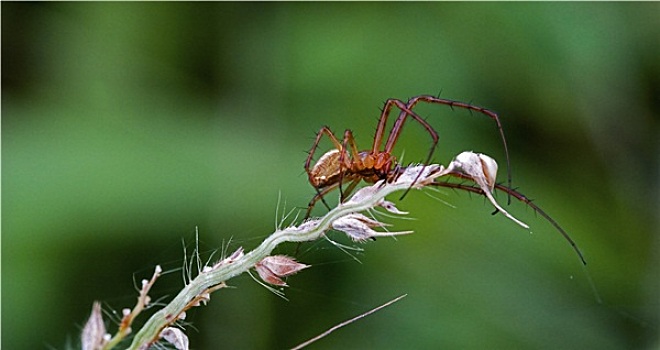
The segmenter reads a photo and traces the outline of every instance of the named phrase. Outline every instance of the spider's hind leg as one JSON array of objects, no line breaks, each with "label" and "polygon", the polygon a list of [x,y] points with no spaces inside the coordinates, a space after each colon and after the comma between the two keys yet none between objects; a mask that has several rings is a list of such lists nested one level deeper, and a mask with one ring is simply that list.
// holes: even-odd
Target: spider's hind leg
[{"label": "spider's hind leg", "polygon": [[329,211],[331,208],[327,202],[325,201],[324,196],[329,192],[335,189],[339,184],[334,184],[323,189],[315,188],[317,194],[312,198],[308,204],[307,210],[304,219],[308,219],[309,218],[314,207],[319,200],[320,200]]},{"label": "spider's hind leg", "polygon": [[346,190],[341,192],[340,197],[340,202],[342,203],[346,200],[348,196],[350,196],[355,189],[356,187],[359,183],[361,179],[357,178],[351,181],[351,182],[346,189]]}]

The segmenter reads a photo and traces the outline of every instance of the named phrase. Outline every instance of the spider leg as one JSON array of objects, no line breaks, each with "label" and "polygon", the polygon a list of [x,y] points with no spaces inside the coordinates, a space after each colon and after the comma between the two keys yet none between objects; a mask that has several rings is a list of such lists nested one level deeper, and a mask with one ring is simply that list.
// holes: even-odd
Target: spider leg
[{"label": "spider leg", "polygon": [[305,219],[309,218],[312,210],[317,202],[321,199],[322,202],[327,208],[329,210],[331,209],[329,205],[327,203],[324,198],[325,195],[339,186],[339,183],[336,183],[321,190],[321,189],[316,188],[317,194],[309,201],[307,209],[306,214],[304,218]]},{"label": "spider leg", "polygon": [[[325,205],[328,210],[332,209],[327,203],[324,198],[327,194],[339,186],[339,182],[329,186],[322,189],[317,189],[317,194],[312,198],[308,204],[307,210],[304,219],[308,219],[309,218],[314,207],[319,200]],[[352,178],[346,179],[345,177],[344,182],[351,181],[345,192],[341,195],[344,199],[353,192],[355,188],[362,179],[358,177],[356,178]]]},{"label": "spider leg", "polygon": [[385,128],[387,123],[387,120],[391,111],[391,109],[394,104],[395,99],[388,99],[385,103],[380,115],[379,121],[377,125],[376,131],[372,148],[372,153],[375,154],[380,151],[380,149],[385,132]]},{"label": "spider leg", "polygon": [[316,135],[316,138],[309,152],[304,166],[306,172],[310,178],[310,181],[312,175],[310,170],[310,166],[313,159],[314,154],[318,146],[323,135],[325,135],[330,138],[335,147],[340,151],[342,151],[342,144],[337,138],[331,130],[327,126],[323,126]]},{"label": "spider leg", "polygon": [[[316,188],[315,189],[317,193],[308,206],[308,214],[311,209],[312,209],[315,202],[319,200],[320,199],[324,206],[329,210],[331,210],[330,206],[328,204],[325,200],[324,195],[325,194],[333,189],[334,189],[335,185],[327,189],[327,191],[323,191],[323,194],[320,189]],[[307,218],[307,217],[308,216],[304,217]]]},{"label": "spider leg", "polygon": [[[410,116],[423,126],[429,133],[433,141],[426,160],[423,164],[428,164],[438,143],[439,138],[437,132],[426,121],[411,110],[417,102],[418,100],[412,98],[407,104],[397,99],[391,99],[387,100],[379,124],[379,129],[381,126],[381,122],[384,125],[392,105],[396,105],[397,108],[401,110],[388,137],[383,153],[391,154],[391,153],[398,138],[406,118]],[[416,182],[421,174],[420,172],[409,188],[405,191],[401,197],[403,199]],[[380,140],[375,140],[374,147],[380,146]]]},{"label": "spider leg", "polygon": [[[351,130],[347,129],[344,134],[344,137],[342,145],[342,152],[340,152],[339,159],[340,172],[339,177],[340,202],[343,202],[345,198],[352,190],[348,191],[345,193],[342,188],[342,184],[344,181],[344,176],[345,170],[352,170],[356,162],[361,163],[358,153],[357,147]],[[345,151],[350,148],[351,155],[351,159],[346,159],[347,152]],[[354,185],[351,187],[354,189]]]},{"label": "spider leg", "polygon": [[311,164],[316,150],[324,134],[328,137],[335,147],[341,153],[345,152],[341,142],[327,126],[323,126],[316,135],[315,140],[308,154],[304,167],[309,179],[309,181],[313,186],[317,193],[312,199],[308,205],[308,207],[305,219],[309,217],[311,211],[318,200],[321,200],[324,205],[329,209],[331,209],[323,197],[327,193],[337,187],[341,182],[327,186],[322,190],[315,186],[313,180],[314,175],[310,169]]},{"label": "spider leg", "polygon": [[[571,246],[578,256],[583,264],[586,265],[586,261],[582,253],[575,242],[563,228],[550,216],[538,206],[535,204],[523,194],[509,187],[499,184],[495,184],[494,188],[505,193],[511,197],[513,197],[530,207],[537,213],[549,222],[564,238]],[[434,182],[429,185],[462,190],[481,195],[486,195],[483,189],[479,187],[470,185],[447,182]],[[467,178],[453,173],[452,175],[462,178]]]},{"label": "spider leg", "polygon": [[[415,118],[415,114],[410,112],[419,101],[436,104],[446,105],[452,108],[456,107],[473,111],[478,112],[487,116],[495,121],[502,140],[506,158],[508,182],[508,188],[512,188],[512,182],[511,169],[508,149],[502,126],[497,113],[487,109],[468,103],[441,98],[429,95],[420,95],[410,99],[406,105],[406,110],[402,110],[388,138],[386,145],[386,150],[391,151],[398,138],[406,118],[409,115],[419,121],[421,118]],[[429,163],[435,144],[427,159],[426,163]],[[508,194],[508,204],[510,204],[512,194]],[[424,121],[423,125],[430,131],[428,125]]]},{"label": "spider leg", "polygon": [[341,193],[342,201],[342,202],[354,191],[356,187],[359,183],[361,179],[358,177],[352,181],[351,182],[347,188],[346,191]]},{"label": "spider leg", "polygon": [[425,164],[429,163],[439,139],[437,132],[422,118],[412,111],[412,109],[418,101],[418,97],[409,100],[407,105],[400,100],[392,99],[387,101],[397,106],[402,111],[397,118],[387,140],[384,151],[389,153],[393,150],[394,146],[400,135],[404,123],[407,117],[410,116],[422,125],[429,133],[433,141],[433,142],[426,160]]}]

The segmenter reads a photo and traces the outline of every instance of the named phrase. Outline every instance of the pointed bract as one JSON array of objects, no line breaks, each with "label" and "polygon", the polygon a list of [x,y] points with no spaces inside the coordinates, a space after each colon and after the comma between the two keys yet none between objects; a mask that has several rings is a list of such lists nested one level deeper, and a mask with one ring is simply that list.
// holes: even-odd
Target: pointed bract
[{"label": "pointed bract", "polygon": [[495,160],[488,156],[483,154],[466,151],[458,155],[450,164],[445,171],[447,173],[454,173],[473,180],[484,192],[486,196],[493,205],[497,209],[504,215],[526,229],[530,227],[514,217],[510,214],[497,203],[492,194],[492,191],[495,184],[495,180],[497,169],[497,164]]},{"label": "pointed bract", "polygon": [[391,236],[412,233],[412,231],[390,232],[379,232],[372,229],[372,227],[380,227],[387,226],[386,224],[376,221],[358,213],[352,213],[354,214],[349,214],[334,221],[332,224],[333,229],[344,232],[354,241],[359,242],[363,242],[371,238],[386,236]]},{"label": "pointed bract", "polygon": [[94,302],[91,315],[83,329],[81,338],[83,350],[98,350],[102,348],[106,341],[106,331],[102,315],[101,306],[99,302]]},{"label": "pointed bract", "polygon": [[287,286],[287,284],[280,278],[292,275],[303,269],[304,269],[310,266],[308,265],[296,262],[294,258],[282,255],[277,255],[273,256],[269,256],[263,259],[255,265],[255,269],[263,281],[272,285]]},{"label": "pointed bract", "polygon": [[171,327],[167,327],[162,330],[160,334],[160,338],[164,340],[173,345],[176,349],[181,350],[189,350],[189,342],[188,338],[182,330],[177,328]]}]

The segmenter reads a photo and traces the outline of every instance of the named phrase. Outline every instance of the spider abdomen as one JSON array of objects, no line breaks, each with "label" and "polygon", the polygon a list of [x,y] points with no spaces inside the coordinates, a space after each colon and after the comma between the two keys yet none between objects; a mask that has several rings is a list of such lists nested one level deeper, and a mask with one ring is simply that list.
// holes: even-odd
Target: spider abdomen
[{"label": "spider abdomen", "polygon": [[309,173],[309,180],[312,185],[317,188],[323,188],[338,181],[340,174],[340,169],[341,169],[339,161],[341,156],[340,151],[335,149],[327,152],[320,157]]}]

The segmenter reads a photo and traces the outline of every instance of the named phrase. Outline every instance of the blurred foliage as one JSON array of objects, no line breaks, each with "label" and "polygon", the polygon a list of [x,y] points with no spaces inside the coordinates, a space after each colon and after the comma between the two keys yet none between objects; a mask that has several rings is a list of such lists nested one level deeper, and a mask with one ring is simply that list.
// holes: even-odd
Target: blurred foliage
[{"label": "blurred foliage", "polygon": [[[153,298],[172,296],[181,285],[182,244],[192,251],[197,226],[204,255],[224,246],[252,248],[271,231],[280,194],[279,213],[304,206],[314,193],[301,167],[317,130],[324,124],[339,132],[351,127],[360,146],[368,149],[383,100],[442,92],[441,97],[469,101],[499,112],[508,138],[515,184],[571,232],[588,259],[587,275],[569,246],[549,224],[518,202],[509,211],[533,226],[531,235],[492,211],[481,198],[451,191],[412,193],[398,206],[418,220],[393,220],[396,229],[415,230],[414,236],[366,243],[356,260],[325,243],[304,245],[300,260],[315,266],[290,279],[286,302],[243,276],[229,282],[238,288],[216,292],[209,305],[189,314],[191,345],[198,349],[235,348],[289,348],[340,322],[407,292],[407,298],[318,342],[313,348],[461,348],[610,349],[657,348],[660,319],[659,172],[660,4],[652,3],[2,3],[2,348],[13,349],[61,348],[74,343],[95,299],[109,312],[135,304],[135,285],[159,263],[171,272],[156,284]],[[499,160],[504,174],[502,146],[492,122],[481,115],[439,106],[419,106],[418,110],[442,136],[434,161],[446,164],[463,149],[484,152]],[[422,128],[409,123],[394,153],[408,162],[424,160],[430,140]]]}]

